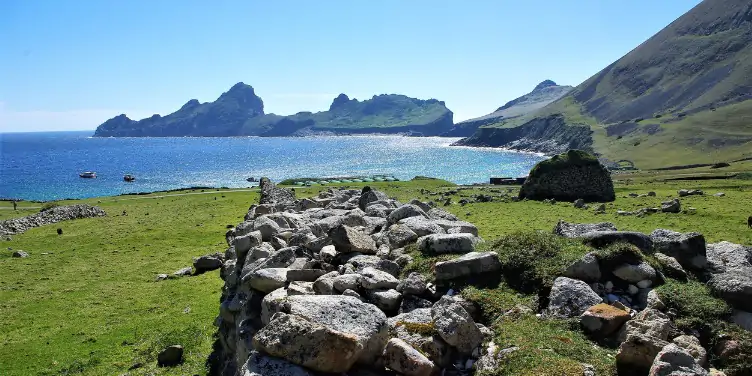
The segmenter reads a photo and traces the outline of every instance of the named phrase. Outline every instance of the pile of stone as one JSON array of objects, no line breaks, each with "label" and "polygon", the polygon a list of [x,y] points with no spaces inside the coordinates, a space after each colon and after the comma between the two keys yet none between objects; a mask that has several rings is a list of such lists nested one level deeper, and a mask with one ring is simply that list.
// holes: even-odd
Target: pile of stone
[{"label": "pile of stone", "polygon": [[106,212],[101,208],[84,204],[78,204],[67,206],[59,206],[48,209],[35,214],[23,217],[0,221],[0,236],[19,234],[24,232],[31,228],[38,227],[63,221],[76,219],[107,216]]},{"label": "pile of stone", "polygon": [[[491,332],[474,319],[475,307],[443,286],[445,281],[497,272],[501,266],[496,253],[474,252],[480,240],[475,225],[457,219],[454,215],[416,200],[403,204],[381,192],[366,187],[362,190],[328,190],[313,198],[295,199],[293,191],[277,187],[267,179],[261,179],[261,203],[250,207],[244,221],[226,233],[228,244],[220,274],[225,282],[217,321],[220,350],[215,356],[216,366],[225,375],[308,375],[320,373],[340,373],[358,369],[390,370],[403,375],[462,374],[469,373],[476,361],[484,355],[483,342]],[[413,261],[404,247],[413,248],[425,255],[462,254],[458,258],[435,264],[436,284],[428,282],[416,272],[400,280],[401,270]]]},{"label": "pile of stone", "polygon": [[752,330],[752,304],[752,248],[726,242],[706,245],[703,235],[696,233],[681,233],[659,228],[648,235],[637,232],[619,231],[611,223],[575,224],[560,221],[554,229],[554,233],[565,237],[582,239],[586,243],[599,248],[618,242],[629,243],[640,249],[644,254],[653,254],[660,264],[662,272],[643,261],[630,258],[602,260],[597,252],[589,253],[566,269],[563,276],[556,279],[550,293],[546,314],[564,318],[578,317],[584,331],[598,338],[616,340],[620,344],[616,359],[619,369],[640,373],[649,370],[651,375],[660,374],[706,375],[707,352],[696,337],[681,334],[676,330],[666,306],[652,288],[663,281],[663,274],[680,279],[692,274],[707,282],[711,290],[736,308],[732,321],[748,330]]}]

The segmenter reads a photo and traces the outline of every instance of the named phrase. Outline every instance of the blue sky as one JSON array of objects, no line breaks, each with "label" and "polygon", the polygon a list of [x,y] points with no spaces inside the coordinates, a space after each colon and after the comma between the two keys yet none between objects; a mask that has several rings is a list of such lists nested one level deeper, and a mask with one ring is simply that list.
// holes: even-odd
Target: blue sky
[{"label": "blue sky", "polygon": [[94,129],[100,122],[124,112],[134,119],[173,112],[191,98],[211,102],[239,80],[253,86],[264,101],[266,112],[281,114],[325,110],[339,92],[362,100],[381,93],[397,93],[425,99],[436,98],[445,101],[457,121],[483,115],[527,92],[544,79],[575,86],[638,45],[699,2],[695,0],[466,0],[263,0],[213,1],[133,0],[3,0],[0,7],[0,131],[29,131]]}]

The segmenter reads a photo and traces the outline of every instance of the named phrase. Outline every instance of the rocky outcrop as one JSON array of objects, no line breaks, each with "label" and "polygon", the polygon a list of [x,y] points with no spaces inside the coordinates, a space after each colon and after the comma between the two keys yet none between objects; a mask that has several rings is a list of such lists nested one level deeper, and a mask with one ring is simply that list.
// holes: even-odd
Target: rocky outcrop
[{"label": "rocky outcrop", "polygon": [[0,235],[4,236],[23,233],[29,229],[68,220],[106,216],[107,214],[104,210],[96,206],[92,206],[84,204],[66,206],[56,206],[49,209],[43,210],[35,214],[23,217],[0,221]]},{"label": "rocky outcrop", "polygon": [[519,198],[536,200],[553,199],[561,201],[574,201],[578,199],[595,202],[606,202],[615,200],[615,192],[609,171],[594,157],[582,151],[576,150],[570,150],[563,154],[557,155],[548,160],[538,163],[533,169],[520,190]]},{"label": "rocky outcrop", "polygon": [[497,147],[516,150],[554,154],[562,153],[572,149],[576,149],[591,152],[593,143],[592,132],[589,126],[581,124],[568,124],[563,115],[558,114],[534,119],[518,127],[511,128],[493,127],[479,127],[472,136],[462,139],[451,145],[458,146]]},{"label": "rocky outcrop", "polygon": [[[437,284],[446,276],[459,277],[498,270],[500,263],[495,253],[471,253],[479,240],[476,226],[458,220],[442,210],[417,201],[404,205],[375,190],[329,190],[313,198],[297,200],[292,193],[262,178],[260,204],[251,206],[244,221],[226,233],[228,247],[220,276],[225,280],[217,323],[218,341],[215,367],[228,374],[242,375],[258,373],[277,367],[293,374],[302,372],[345,373],[357,366],[376,368],[385,366],[402,374],[429,375],[444,367],[452,367],[455,360],[479,356],[479,349],[488,334],[474,320],[465,301],[438,293],[436,284],[429,285],[421,275],[413,273],[400,280],[400,270],[411,262],[402,247],[416,243],[423,252],[460,254],[436,270]],[[389,210],[369,210],[377,206]],[[412,228],[423,235],[420,240]]]},{"label": "rocky outcrop", "polygon": [[726,241],[707,245],[707,255],[710,266],[711,275],[708,285],[716,294],[736,307],[745,311],[752,311],[752,248]]}]

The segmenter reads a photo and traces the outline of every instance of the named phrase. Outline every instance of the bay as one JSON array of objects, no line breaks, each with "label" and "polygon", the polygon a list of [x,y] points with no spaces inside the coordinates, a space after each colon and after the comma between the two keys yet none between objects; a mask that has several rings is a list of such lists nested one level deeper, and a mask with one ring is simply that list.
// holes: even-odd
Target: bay
[{"label": "bay", "polygon": [[[288,178],[352,176],[386,174],[405,180],[419,175],[441,178],[460,184],[488,182],[491,176],[524,176],[543,156],[489,148],[450,147],[457,138],[385,136],[336,136],[289,138],[238,137],[234,138],[91,138],[92,132],[44,132],[40,133],[0,133],[0,198],[35,200],[57,200],[67,198],[84,198],[185,188],[197,186],[241,188],[251,186],[245,178],[266,176],[277,182]],[[96,171],[98,178],[82,179],[77,175],[84,171]],[[135,174],[136,182],[128,183],[123,181],[123,174]]]}]

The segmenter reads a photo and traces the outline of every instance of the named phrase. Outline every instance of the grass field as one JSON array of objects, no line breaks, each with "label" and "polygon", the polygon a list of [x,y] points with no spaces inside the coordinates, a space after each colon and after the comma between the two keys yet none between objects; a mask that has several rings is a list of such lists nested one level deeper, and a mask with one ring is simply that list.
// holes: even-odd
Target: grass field
[{"label": "grass field", "polygon": [[[111,197],[74,201],[98,205],[107,211],[109,217],[70,221],[34,229],[0,242],[0,368],[2,375],[205,375],[205,361],[210,352],[222,282],[216,272],[155,283],[157,273],[170,273],[191,263],[192,257],[225,250],[226,225],[240,223],[248,206],[259,198],[257,192],[199,190],[137,196]],[[620,229],[649,232],[656,228],[703,232],[710,242],[723,240],[752,245],[752,230],[746,229],[746,217],[752,214],[752,180],[732,180],[661,182],[655,174],[618,176],[616,201],[607,205],[607,215],[597,215],[591,210],[574,209],[570,203],[512,202],[473,203],[463,206],[456,204],[462,197],[481,193],[497,195],[508,187],[476,187],[460,190],[446,209],[477,225],[482,236],[489,241],[522,230],[550,231],[559,219],[575,222],[611,221]],[[503,374],[536,374],[542,358],[553,366],[572,367],[579,360],[597,357],[599,369],[612,361],[613,350],[596,348],[579,333],[568,329],[567,323],[549,323],[539,332],[532,331],[529,317],[495,328],[499,341],[528,346]],[[424,201],[439,200],[435,193],[459,188],[435,179],[393,183],[367,183],[404,201],[417,197]],[[707,195],[682,198],[684,207],[696,207],[696,214],[657,214],[643,218],[614,215],[617,209],[629,211],[661,203],[681,188],[701,188]],[[501,285],[498,293],[476,293],[490,313],[530,299]],[[186,348],[186,362],[175,369],[156,368],[156,355],[163,346],[178,343]],[[8,210],[10,203],[1,202],[0,220],[37,212],[35,203],[21,203],[19,212]],[[296,188],[298,196],[313,195],[325,187]],[[629,193],[644,193],[655,190],[657,198],[624,198]],[[27,250],[32,256],[24,259],[10,258],[12,250]],[[725,192],[725,197],[712,197],[712,193]],[[64,231],[62,236],[55,234],[58,227]],[[348,184],[356,188],[366,184]]]}]

